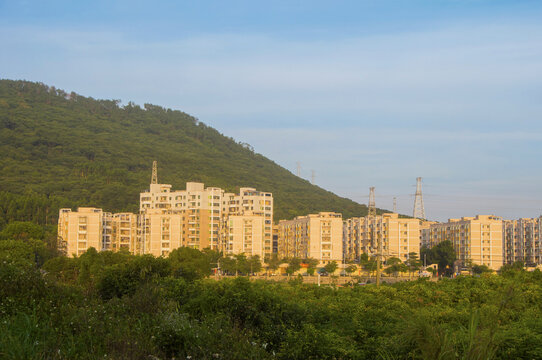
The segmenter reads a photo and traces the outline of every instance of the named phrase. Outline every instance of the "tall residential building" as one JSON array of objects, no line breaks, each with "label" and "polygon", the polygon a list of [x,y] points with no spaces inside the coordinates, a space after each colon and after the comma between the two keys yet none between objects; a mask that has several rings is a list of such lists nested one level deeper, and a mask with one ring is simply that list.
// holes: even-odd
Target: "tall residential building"
[{"label": "tall residential building", "polygon": [[410,218],[401,218],[395,213],[387,213],[371,217],[352,218],[345,221],[343,229],[344,255],[346,260],[354,260],[359,259],[360,255],[365,253],[370,256],[379,252],[379,242],[382,241],[382,254],[385,258],[392,257],[396,257],[404,261],[408,259],[409,253],[413,252],[419,255],[420,249],[420,238],[421,220]]},{"label": "tall residential building", "polygon": [[106,249],[116,251],[125,250],[135,254],[140,254],[138,232],[138,215],[131,213],[116,213],[112,215],[111,228],[111,245]]},{"label": "tall residential building", "polygon": [[202,250],[207,247],[216,250],[222,250],[227,247],[228,239],[221,237],[221,231],[229,221],[229,216],[236,216],[260,214],[263,218],[264,225],[263,229],[262,246],[264,255],[272,254],[272,240],[273,198],[271,193],[258,191],[253,188],[241,188],[239,194],[225,193],[223,189],[214,187],[205,188],[204,183],[188,182],[185,190],[172,190],[170,184],[150,184],[149,190],[140,194],[140,213],[144,214],[150,210],[164,210],[174,214],[180,214],[182,219],[181,231],[182,237],[182,245]]},{"label": "tall residential building", "polygon": [[203,183],[188,182],[185,190],[172,191],[170,184],[150,184],[149,190],[140,194],[140,212],[143,213],[148,210],[155,209],[168,210],[176,213],[185,214],[183,218],[183,230],[186,236],[185,246],[193,247],[201,250],[207,247],[218,250],[220,246],[219,241],[219,233],[222,210],[222,197],[224,193],[222,189],[213,187],[205,188]]},{"label": "tall residential building", "polygon": [[312,214],[305,216],[299,216],[292,220],[280,220],[278,226],[278,244],[279,258],[294,257],[304,259],[309,258],[313,258],[317,260],[322,264],[326,264],[332,261],[342,262],[343,258],[343,244],[342,237],[343,233],[342,218],[342,214],[331,212],[321,212],[318,214]]},{"label": "tall residential building", "polygon": [[223,227],[223,248],[222,250],[225,255],[239,254],[243,253],[248,256],[258,256],[263,260],[267,254],[264,241],[265,233],[265,217],[260,213],[253,213],[247,212],[243,215],[228,215]]},{"label": "tall residential building", "polygon": [[222,216],[225,224],[229,223],[229,216],[256,215],[263,217],[263,228],[262,245],[263,257],[272,254],[273,250],[273,198],[272,193],[258,191],[253,188],[240,188],[239,195],[229,193],[225,193],[223,197]]},{"label": "tall residential building", "polygon": [[503,252],[503,223],[502,218],[491,215],[478,215],[475,217],[463,217],[460,219],[449,219],[447,223],[442,223],[432,224],[428,230],[424,230],[422,235],[424,244],[425,243],[432,247],[443,241],[448,240],[452,242],[458,259],[465,265],[471,264],[486,265],[492,269],[497,270],[502,266],[504,261]]},{"label": "tall residential building", "polygon": [[59,210],[58,233],[58,238],[59,248],[69,255],[81,256],[88,248],[92,247],[99,251],[110,249],[111,239],[111,213],[103,213],[102,209],[81,207],[75,212],[70,209],[63,208]]},{"label": "tall residential building", "polygon": [[155,256],[167,256],[173,250],[183,246],[183,238],[182,229],[183,217],[182,213],[170,210],[150,209],[140,215],[139,221],[140,231],[140,246],[142,254],[151,254]]},{"label": "tall residential building", "polygon": [[516,220],[503,220],[504,263],[512,264],[517,261],[521,261],[529,265],[535,265],[542,264],[542,216],[538,218],[523,218]]}]

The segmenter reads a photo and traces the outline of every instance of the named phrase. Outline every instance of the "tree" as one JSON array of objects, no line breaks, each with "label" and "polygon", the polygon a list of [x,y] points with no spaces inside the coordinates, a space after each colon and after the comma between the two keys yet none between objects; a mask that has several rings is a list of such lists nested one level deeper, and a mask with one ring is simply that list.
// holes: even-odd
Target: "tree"
[{"label": "tree", "polygon": [[318,260],[312,258],[308,258],[303,260],[303,263],[307,265],[307,274],[312,275],[314,275],[316,268],[319,262]]},{"label": "tree", "polygon": [[413,274],[411,273],[417,271],[421,268],[421,262],[418,257],[418,254],[415,252],[411,252],[408,254],[408,258],[406,262],[406,265],[408,268],[409,275]]},{"label": "tree", "polygon": [[244,253],[235,255],[233,256],[236,260],[236,275],[240,274],[238,273],[245,274],[249,274],[250,270],[250,265],[248,260],[245,254]]},{"label": "tree", "polygon": [[435,255],[436,256],[439,268],[439,273],[450,275],[453,273],[453,265],[456,259],[456,255],[455,250],[451,241],[446,240],[438,244],[434,247]]},{"label": "tree", "polygon": [[259,256],[257,255],[253,255],[255,256],[251,256],[248,260],[248,264],[250,268],[250,272],[251,274],[258,273],[261,271],[262,267],[261,261]]},{"label": "tree", "polygon": [[433,247],[432,248],[422,247],[421,251],[422,259],[424,256],[428,264],[438,263],[439,274],[443,274],[450,275],[453,273],[453,265],[456,259],[456,255],[451,241],[448,240],[441,242]]},{"label": "tree", "polygon": [[324,266],[324,268],[323,268],[326,273],[330,275],[333,275],[338,268],[338,265],[336,261],[332,261]]},{"label": "tree", "polygon": [[0,239],[23,240],[28,240],[32,239],[37,240],[43,240],[45,236],[45,231],[41,226],[31,222],[13,221],[8,224],[0,233]]},{"label": "tree", "polygon": [[406,269],[406,267],[399,258],[395,257],[391,257],[385,262],[388,266],[384,271],[385,273],[389,275],[393,274],[397,277],[399,272],[401,272]]},{"label": "tree", "polygon": [[358,269],[356,265],[350,264],[352,265],[350,265],[345,269],[346,273],[348,273],[351,277],[352,273],[354,273]]},{"label": "tree", "polygon": [[479,275],[485,273],[490,273],[493,271],[486,265],[480,265],[476,264],[472,266],[473,275],[474,274],[475,274]]},{"label": "tree", "polygon": [[286,270],[286,271],[288,275],[292,275],[293,274],[301,269],[301,260],[298,258],[297,258],[293,257],[295,258],[291,258],[287,261],[288,263],[288,267]]},{"label": "tree", "polygon": [[219,266],[222,272],[225,273],[232,275],[236,274],[237,268],[237,261],[235,258],[231,257],[227,256],[229,257],[224,257],[219,260]]},{"label": "tree", "polygon": [[283,262],[278,258],[278,254],[274,253],[270,256],[268,256],[265,258],[266,268],[269,273],[270,270],[274,272],[275,271],[279,268],[279,265]]},{"label": "tree", "polygon": [[216,252],[200,252],[199,250],[187,247],[182,247],[172,251],[169,255],[168,260],[171,267],[172,274],[177,277],[181,277],[189,281],[191,281],[209,276],[212,272],[212,268],[216,266],[215,264]]}]

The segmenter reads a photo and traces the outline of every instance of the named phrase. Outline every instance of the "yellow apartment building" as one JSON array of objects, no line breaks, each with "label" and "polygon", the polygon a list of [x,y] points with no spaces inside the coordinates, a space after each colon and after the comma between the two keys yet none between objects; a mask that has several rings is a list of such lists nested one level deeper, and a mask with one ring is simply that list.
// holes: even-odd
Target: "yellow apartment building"
[{"label": "yellow apartment building", "polygon": [[138,255],[140,252],[138,228],[138,215],[131,213],[116,213],[112,215],[111,238],[111,246],[107,247],[108,250],[116,251],[125,250]]},{"label": "yellow apartment building", "polygon": [[368,217],[352,218],[344,221],[343,232],[343,239],[345,252],[344,256],[346,260],[354,260],[359,259],[360,255],[364,253],[370,256],[374,255],[378,253],[379,241],[382,241],[382,254],[385,258],[396,257],[404,261],[408,259],[408,253],[415,252],[419,257],[420,250],[421,228],[421,221],[419,219],[407,218],[400,218],[398,214],[394,213],[387,213],[373,217]]},{"label": "yellow apartment building", "polygon": [[221,237],[221,230],[228,221],[229,216],[259,213],[264,218],[263,249],[264,254],[271,254],[273,250],[272,226],[273,212],[273,197],[271,193],[258,191],[253,188],[240,188],[239,194],[225,193],[222,189],[215,187],[205,187],[203,183],[187,182],[185,190],[172,191],[170,184],[150,184],[149,190],[140,194],[140,214],[144,214],[149,211],[155,209],[168,211],[172,213],[180,214],[182,221],[181,230],[182,246],[188,246],[201,250],[208,248],[219,250],[224,248],[229,240]]},{"label": "yellow apartment building", "polygon": [[153,209],[160,209],[175,212],[180,214],[184,214],[183,221],[184,230],[186,237],[186,246],[192,247],[202,250],[208,247],[212,249],[219,249],[220,245],[219,233],[222,211],[222,199],[224,192],[222,189],[214,187],[205,188],[203,183],[189,182],[186,185],[186,190],[172,191],[170,184],[150,184],[149,190],[140,194],[140,213]]},{"label": "yellow apartment building", "polygon": [[470,263],[472,264],[485,265],[494,270],[498,270],[503,264],[504,260],[503,253],[503,223],[502,218],[491,215],[478,215],[475,217],[463,217],[460,219],[449,219],[447,223],[439,223],[430,225],[429,229],[424,230],[422,235],[424,243],[432,247],[443,241],[447,240],[451,241],[456,252],[457,259],[466,265]]},{"label": "yellow apartment building", "polygon": [[150,209],[141,214],[139,220],[141,228],[140,232],[141,250],[141,254],[151,254],[155,256],[168,256],[171,251],[183,246],[182,226],[183,220],[183,216],[180,212],[169,210]]},{"label": "yellow apartment building", "polygon": [[541,237],[542,231],[542,217],[537,218],[521,218],[517,220],[503,220],[504,263],[512,264],[517,261],[522,261],[527,265],[535,265],[542,264],[542,241]]},{"label": "yellow apartment building", "polygon": [[342,238],[343,234],[342,215],[338,213],[330,212],[319,212],[321,213],[297,217],[292,220],[280,220],[278,226],[278,251],[281,258],[295,257],[303,259],[309,258],[313,258],[317,260],[322,264],[326,264],[332,261],[342,262],[343,258],[343,243]]},{"label": "yellow apartment building", "polygon": [[257,255],[263,260],[266,255],[265,244],[265,218],[262,213],[253,213],[247,212],[243,215],[229,215],[223,227],[223,246],[222,250],[225,255],[239,254],[243,253],[248,256],[253,256]]},{"label": "yellow apartment building", "polygon": [[58,240],[59,248],[65,252],[67,256],[81,256],[88,248],[93,247],[98,251],[107,250],[110,243],[111,235],[110,233],[104,237],[104,229],[109,231],[111,226],[111,214],[102,212],[102,209],[86,207],[81,207],[76,211],[65,208],[59,210],[58,233]]}]

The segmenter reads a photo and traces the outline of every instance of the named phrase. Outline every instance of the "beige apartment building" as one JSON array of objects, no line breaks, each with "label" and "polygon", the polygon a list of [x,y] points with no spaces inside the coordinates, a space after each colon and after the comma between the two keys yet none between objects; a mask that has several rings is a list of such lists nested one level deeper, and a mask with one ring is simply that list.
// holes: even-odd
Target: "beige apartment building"
[{"label": "beige apartment building", "polygon": [[343,243],[342,238],[343,232],[342,215],[334,212],[321,212],[318,214],[312,214],[305,216],[299,216],[292,220],[280,220],[278,226],[278,251],[281,258],[295,257],[303,259],[309,258],[313,258],[317,260],[322,264],[326,264],[332,261],[342,262],[343,258]]},{"label": "beige apartment building", "polygon": [[521,261],[528,265],[535,265],[542,264],[542,241],[541,237],[542,231],[542,217],[537,218],[523,218],[516,220],[504,220],[503,223],[504,262],[508,264],[511,264],[517,261]]},{"label": "beige apartment building", "polygon": [[86,207],[80,207],[76,212],[66,208],[60,209],[59,213],[58,230],[58,236],[59,248],[63,250],[68,256],[81,256],[89,247],[94,247],[97,251],[108,250],[111,243],[111,214],[102,212],[102,209]]},{"label": "beige apartment building", "polygon": [[222,199],[224,192],[222,189],[214,187],[205,188],[203,183],[189,182],[186,185],[186,190],[172,191],[170,184],[150,184],[149,190],[140,194],[140,213],[144,213],[149,210],[157,209],[170,211],[172,213],[182,214],[184,230],[186,237],[186,246],[194,247],[201,250],[208,247],[217,250],[220,248],[219,240],[220,225],[222,214]]},{"label": "beige apartment building", "polygon": [[[253,188],[240,188],[239,194],[227,193],[222,189],[214,187],[205,188],[204,183],[188,182],[185,190],[172,191],[170,184],[150,184],[149,190],[140,194],[140,213],[144,214],[151,210],[164,210],[181,216],[182,222],[181,228],[182,246],[187,246],[202,250],[207,247],[218,251],[229,247],[229,239],[222,236],[224,232],[225,224],[229,224],[229,216],[257,215],[262,216],[264,225],[261,247],[265,255],[272,253],[273,247],[272,229],[273,211],[273,197],[271,193],[258,191]],[[147,236],[152,238],[152,233]],[[240,224],[237,220],[234,224]]]},{"label": "beige apartment building", "polygon": [[[106,247],[107,250],[118,251],[123,250],[131,252],[129,253],[139,254],[140,250],[138,232],[138,215],[131,213],[114,213],[111,218],[111,230],[110,241],[111,245]],[[106,231],[104,227],[104,238]]]},{"label": "beige apartment building", "polygon": [[[224,224],[229,224],[229,216],[239,216],[248,215],[253,216],[257,215],[263,217],[263,234],[261,239],[262,243],[261,246],[263,253],[262,258],[273,253],[273,198],[272,193],[258,191],[253,188],[240,188],[239,195],[228,193],[224,193],[223,200],[222,216]],[[227,242],[227,239],[222,240]]]},{"label": "beige apartment building", "polygon": [[171,210],[149,209],[140,215],[139,221],[140,227],[140,254],[151,254],[155,256],[168,256],[171,251],[183,246],[183,216],[181,212]]},{"label": "beige apartment building", "polygon": [[265,241],[264,241],[266,230],[265,217],[260,213],[253,213],[247,212],[243,215],[229,215],[223,227],[223,246],[222,250],[225,255],[239,254],[243,253],[248,256],[258,256],[263,260],[268,253],[265,248]]},{"label": "beige apartment building", "polygon": [[457,259],[461,261],[464,265],[472,264],[485,265],[494,270],[498,270],[503,264],[504,260],[503,253],[503,223],[502,218],[491,215],[478,215],[475,217],[463,217],[460,219],[449,219],[447,223],[439,223],[430,225],[429,229],[425,229],[422,233],[423,243],[432,247],[443,241],[447,240],[451,241],[456,252]]},{"label": "beige apartment building", "polygon": [[368,217],[352,218],[344,221],[343,231],[344,253],[345,260],[353,261],[359,259],[361,254],[366,254],[370,256],[377,254],[379,250],[379,242],[382,241],[382,254],[384,258],[396,257],[404,261],[408,259],[408,253],[415,252],[419,256],[422,221],[418,219],[408,218],[400,218],[398,214],[394,213],[387,213],[373,217]]}]

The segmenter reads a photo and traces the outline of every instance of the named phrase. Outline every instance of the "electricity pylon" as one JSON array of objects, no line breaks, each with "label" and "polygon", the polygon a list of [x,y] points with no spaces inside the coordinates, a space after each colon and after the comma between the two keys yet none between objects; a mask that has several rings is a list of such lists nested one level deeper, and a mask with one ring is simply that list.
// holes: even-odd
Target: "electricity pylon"
[{"label": "electricity pylon", "polygon": [[413,215],[414,218],[422,219],[426,219],[424,206],[422,192],[422,177],[418,177],[417,180],[416,190],[415,197]]}]

